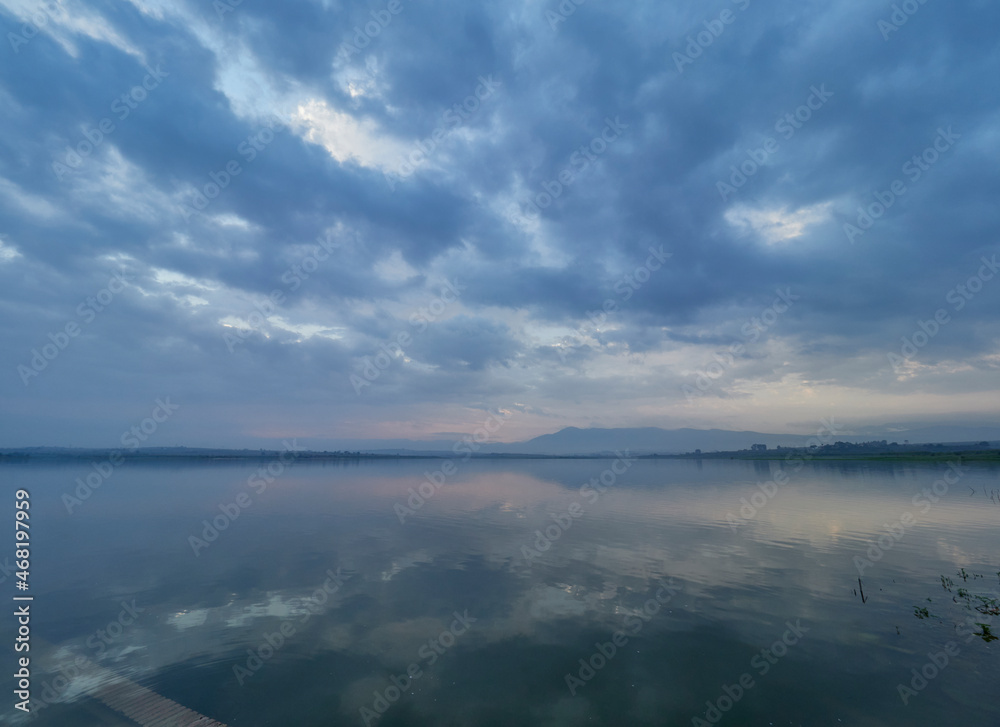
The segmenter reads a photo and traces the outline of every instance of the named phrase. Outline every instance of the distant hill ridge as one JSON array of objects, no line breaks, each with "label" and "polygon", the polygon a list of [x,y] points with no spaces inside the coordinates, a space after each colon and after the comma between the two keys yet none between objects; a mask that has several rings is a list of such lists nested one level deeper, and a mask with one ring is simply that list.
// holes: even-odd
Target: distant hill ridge
[{"label": "distant hill ridge", "polygon": [[[714,429],[703,430],[690,428],[666,429],[653,427],[635,428],[602,428],[584,429],[569,427],[553,434],[541,435],[525,442],[485,446],[482,451],[559,454],[583,454],[628,449],[635,454],[659,453],[664,454],[690,453],[698,449],[706,452],[747,450],[755,444],[762,444],[772,449],[778,446],[803,447],[816,442],[817,434],[782,434]],[[822,432],[823,444],[838,441],[853,443],[878,440],[903,443],[906,439],[912,444],[946,442],[1000,441],[1000,427],[961,428],[957,427],[935,427],[896,432],[874,431],[829,436],[826,430]]]},{"label": "distant hill ridge", "polygon": [[[803,447],[813,443],[822,425],[818,423],[813,434],[782,434],[714,429],[640,427],[636,428],[587,428],[569,427],[522,442],[485,444],[470,448],[478,454],[583,455],[629,450],[631,454],[682,454],[701,449],[704,453],[750,449],[754,445],[766,445],[769,450],[779,446]],[[867,427],[827,437],[824,443],[839,441],[853,443],[881,440],[915,445],[937,443],[959,444],[986,441],[994,445],[1000,442],[1000,426],[932,426],[909,429],[886,425],[882,427]],[[344,439],[334,440],[299,438],[295,440],[297,448],[314,452],[361,452],[385,454],[450,454],[454,443],[462,440],[461,436],[452,435],[453,439],[419,440],[397,439]],[[260,456],[284,449],[280,440],[259,441],[256,447],[228,448],[208,447],[167,447],[143,448],[140,452],[166,455],[211,456]],[[0,453],[23,452],[40,454],[75,453],[120,448],[110,445],[104,448],[33,447],[0,449]]]}]

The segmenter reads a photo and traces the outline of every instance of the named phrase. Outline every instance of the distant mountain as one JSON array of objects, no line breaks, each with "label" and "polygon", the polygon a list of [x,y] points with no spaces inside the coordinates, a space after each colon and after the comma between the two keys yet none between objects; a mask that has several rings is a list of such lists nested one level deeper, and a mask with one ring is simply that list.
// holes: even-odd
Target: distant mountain
[{"label": "distant mountain", "polygon": [[[705,430],[688,428],[671,430],[653,427],[635,428],[586,428],[568,427],[554,433],[539,436],[523,442],[481,445],[477,452],[483,454],[530,454],[579,455],[605,453],[628,449],[635,454],[673,454],[691,452],[698,448],[707,451],[728,451],[748,448],[753,444],[767,444],[770,449],[776,446],[804,446],[814,435],[785,435],[715,429]],[[363,440],[359,439],[326,441],[305,439],[298,439],[299,446],[314,450],[334,449],[392,454],[451,454],[453,443],[459,440]],[[841,441],[863,441],[873,436],[845,437]]]},{"label": "distant mountain", "polygon": [[[816,435],[774,434],[749,431],[736,431],[717,429],[665,429],[653,427],[638,428],[588,429],[569,427],[552,434],[539,436],[525,442],[483,446],[483,452],[515,452],[529,454],[581,454],[602,453],[628,449],[634,454],[675,454],[692,452],[699,448],[705,452],[748,449],[754,444],[765,444],[770,449],[780,446],[796,447],[807,446]],[[909,430],[903,429],[892,431],[888,428],[872,428],[858,432],[836,435],[829,440],[854,443],[873,440],[885,440],[902,444],[907,439],[911,444],[1000,441],[1000,427],[935,426]]]},{"label": "distant mountain", "polygon": [[[688,428],[670,430],[652,427],[639,428],[585,429],[569,427],[552,434],[542,435],[525,442],[485,446],[482,451],[491,453],[514,452],[529,454],[587,454],[629,450],[633,454],[673,454],[691,452],[700,449],[706,452],[748,449],[754,444],[764,444],[771,448],[779,446],[806,446],[813,435],[772,434],[748,431],[733,431],[717,429],[703,430]],[[864,441],[864,437],[844,437],[835,437],[843,441]]]},{"label": "distant mountain", "polygon": [[[575,455],[604,454],[627,450],[632,454],[682,454],[701,450],[706,453],[748,449],[755,444],[765,444],[769,450],[779,446],[796,447],[807,446],[816,434],[782,434],[714,429],[666,429],[654,427],[632,428],[588,428],[568,427],[554,433],[539,436],[523,442],[487,444],[473,450],[478,454]],[[876,440],[912,444],[945,443],[950,444],[990,442],[992,446],[1000,446],[1000,427],[935,425],[906,428],[896,425],[856,428],[849,434],[837,434],[830,440],[854,443]],[[323,452],[344,451],[393,455],[454,456],[452,446],[458,440],[356,439],[327,440],[296,438],[293,445],[301,451]],[[260,440],[258,448],[244,449],[170,447],[144,449],[139,451],[148,455],[229,456],[237,455],[260,456],[263,449],[269,452],[284,449],[284,440]],[[15,451],[50,457],[71,453],[75,456],[98,448],[31,447],[14,449],[0,449],[0,455]]]}]

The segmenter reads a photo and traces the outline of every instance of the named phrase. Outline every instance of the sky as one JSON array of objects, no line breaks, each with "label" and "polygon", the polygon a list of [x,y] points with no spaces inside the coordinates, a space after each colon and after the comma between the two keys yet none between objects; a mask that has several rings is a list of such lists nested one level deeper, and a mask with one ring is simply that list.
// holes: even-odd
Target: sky
[{"label": "sky", "polygon": [[0,0],[0,446],[113,446],[130,436],[148,446],[250,446],[287,439],[451,438],[476,432],[514,442],[567,427],[661,426],[811,433],[832,415],[845,427],[931,423],[996,424],[1000,419],[998,162],[1000,158],[1000,5],[984,0],[887,3],[850,0],[733,0],[611,3],[594,0],[389,0],[38,2]]}]

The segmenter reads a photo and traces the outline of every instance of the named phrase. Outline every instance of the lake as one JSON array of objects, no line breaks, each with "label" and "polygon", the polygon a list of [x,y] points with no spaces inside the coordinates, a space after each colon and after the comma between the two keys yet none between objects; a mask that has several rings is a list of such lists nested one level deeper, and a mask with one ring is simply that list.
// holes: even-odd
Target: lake
[{"label": "lake", "polygon": [[[457,460],[123,464],[106,477],[93,475],[90,463],[0,464],[11,533],[16,489],[31,494],[31,724],[65,726],[154,724],[158,696],[230,726],[598,725],[999,725],[1000,641],[988,641],[1000,585],[1000,467],[984,465],[708,460],[634,460],[619,459]],[[4,724],[26,722],[14,705],[16,653],[6,646]],[[0,556],[5,593],[16,597],[13,538]],[[17,624],[8,612],[2,629],[13,647]]]}]

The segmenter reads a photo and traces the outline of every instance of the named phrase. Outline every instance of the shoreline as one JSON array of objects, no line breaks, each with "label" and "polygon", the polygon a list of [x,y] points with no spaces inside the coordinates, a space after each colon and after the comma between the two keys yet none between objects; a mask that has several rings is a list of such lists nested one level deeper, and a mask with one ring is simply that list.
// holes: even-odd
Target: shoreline
[{"label": "shoreline", "polygon": [[[645,454],[632,456],[636,460],[699,460],[784,461],[796,457],[815,461],[945,462],[957,458],[965,462],[1000,462],[1000,450],[976,451],[953,450],[938,452],[919,451],[895,453],[812,453],[806,450],[790,449],[764,453],[722,452],[694,454]],[[106,460],[115,453],[132,462],[238,463],[268,461],[287,453],[277,450],[254,454],[204,454],[143,452],[127,454],[119,450],[108,449],[79,452],[40,453],[24,452],[0,453],[0,463],[50,463]],[[456,454],[439,452],[404,454],[303,452],[295,455],[294,462],[346,462],[401,460],[439,460],[456,458]],[[601,454],[556,455],[534,454],[473,454],[470,459],[483,460],[592,460],[615,459],[619,454]]]}]

